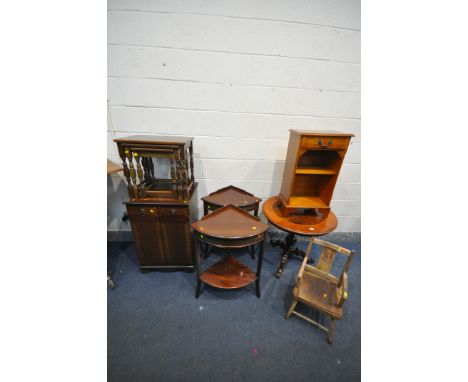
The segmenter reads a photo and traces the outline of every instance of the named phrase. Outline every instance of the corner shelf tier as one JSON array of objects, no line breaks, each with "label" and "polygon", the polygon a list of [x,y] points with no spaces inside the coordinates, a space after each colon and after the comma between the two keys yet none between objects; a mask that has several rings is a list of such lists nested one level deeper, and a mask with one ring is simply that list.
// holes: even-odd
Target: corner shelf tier
[{"label": "corner shelf tier", "polygon": [[257,278],[256,274],[247,266],[230,255],[225,257],[218,262],[211,266],[205,271],[201,273],[200,278],[203,282],[214,287],[226,289],[232,289],[241,288],[250,284],[256,280]]}]

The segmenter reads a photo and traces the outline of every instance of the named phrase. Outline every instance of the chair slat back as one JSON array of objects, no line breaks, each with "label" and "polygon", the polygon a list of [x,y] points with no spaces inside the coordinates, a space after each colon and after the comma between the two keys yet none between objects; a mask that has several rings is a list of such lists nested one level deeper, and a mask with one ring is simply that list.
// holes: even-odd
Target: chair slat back
[{"label": "chair slat back", "polygon": [[334,261],[336,255],[336,251],[332,249],[324,246],[318,262],[317,264],[317,268],[322,271],[325,272],[329,273]]},{"label": "chair slat back", "polygon": [[322,271],[330,274],[331,269],[336,256],[337,252],[339,252],[347,256],[347,260],[344,266],[339,278],[340,280],[339,284],[340,284],[344,273],[347,273],[353,257],[355,252],[334,244],[318,239],[311,239],[314,243],[322,247],[323,249],[318,260],[316,268]]}]

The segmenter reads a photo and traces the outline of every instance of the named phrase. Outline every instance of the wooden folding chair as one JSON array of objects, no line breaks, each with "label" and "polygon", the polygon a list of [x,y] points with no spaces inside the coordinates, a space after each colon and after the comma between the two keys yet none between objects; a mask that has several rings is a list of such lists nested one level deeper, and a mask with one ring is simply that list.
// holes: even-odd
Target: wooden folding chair
[{"label": "wooden folding chair", "polygon": [[[343,305],[348,296],[347,285],[347,272],[355,252],[322,240],[311,238],[303,262],[296,279],[296,284],[293,290],[293,301],[287,313],[286,320],[293,314],[316,326],[328,334],[327,342],[332,345],[335,320],[342,319]],[[330,317],[330,323],[328,328],[313,320],[299,313],[294,310],[298,302],[303,303]],[[339,278],[330,273],[337,251],[347,256],[347,260]],[[314,243],[324,248],[323,249],[316,267],[306,263],[308,259]]]}]

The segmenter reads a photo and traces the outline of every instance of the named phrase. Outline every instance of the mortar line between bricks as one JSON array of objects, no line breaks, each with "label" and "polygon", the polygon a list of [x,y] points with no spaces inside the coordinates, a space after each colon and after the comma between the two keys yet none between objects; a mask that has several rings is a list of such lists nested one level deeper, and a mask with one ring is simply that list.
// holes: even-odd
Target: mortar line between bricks
[{"label": "mortar line between bricks", "polygon": [[[240,161],[254,162],[261,161],[279,163],[285,162],[285,159],[262,159],[264,158],[259,159],[255,159],[235,158],[224,157],[222,158],[210,158],[198,157],[200,158],[193,157],[197,159],[208,160],[215,160],[217,161],[221,160]],[[358,164],[360,165],[362,163],[355,163],[343,162],[343,164]]]},{"label": "mortar line between bricks", "polygon": [[239,114],[262,115],[280,116],[297,117],[304,117],[323,118],[332,119],[355,120],[361,120],[361,118],[353,117],[335,117],[316,115],[287,114],[275,113],[248,112],[240,111],[219,110],[205,109],[180,108],[176,107],[154,106],[131,105],[121,104],[109,104],[110,107],[124,107],[135,108],[154,109],[177,110],[193,111],[208,112],[215,112],[224,113]]},{"label": "mortar line between bricks", "polygon": [[[231,139],[244,139],[269,140],[288,142],[288,138],[280,138],[255,136],[230,136],[224,135],[226,136],[208,135],[197,135],[193,138],[205,138],[226,139],[224,138]],[[134,134],[142,135],[173,136],[178,136],[185,137],[187,134],[177,134],[154,132],[143,131],[141,132],[132,132],[121,130],[114,130],[115,133]],[[356,144],[361,144],[361,141],[352,141],[349,145]],[[274,159],[270,161],[283,161],[285,160]],[[203,159],[219,159],[217,158],[200,158]],[[239,160],[245,160],[244,158]],[[259,160],[265,160],[264,158]]]},{"label": "mortar line between bricks", "polygon": [[228,87],[252,87],[256,88],[277,89],[282,89],[303,91],[322,92],[346,93],[357,94],[361,94],[361,91],[340,90],[332,89],[305,88],[296,87],[288,86],[266,85],[248,84],[236,84],[232,83],[203,81],[183,79],[179,79],[156,77],[122,76],[118,75],[108,75],[107,78],[127,79],[150,80],[154,80],[174,82],[185,82],[197,84],[216,85],[220,85]]},{"label": "mortar line between bricks", "polygon": [[339,60],[328,58],[319,58],[305,57],[269,54],[265,53],[234,52],[221,50],[188,48],[175,47],[160,45],[133,44],[124,43],[109,43],[106,45],[115,46],[127,46],[132,47],[153,48],[170,49],[187,51],[204,52],[216,53],[225,54],[234,54],[252,56],[259,56],[281,58],[290,59],[309,60],[325,62],[350,64],[357,65],[361,65],[360,62],[347,61],[343,60]]},{"label": "mortar line between bricks", "polygon": [[[194,179],[197,181],[197,180],[216,181],[223,181],[241,182],[245,181],[254,182],[272,183],[277,182],[275,183],[280,183],[282,182],[281,178],[280,180],[271,180],[251,179],[231,179],[211,178],[207,178],[199,177]],[[360,185],[362,183],[336,183],[341,185],[348,184],[346,185],[353,184],[358,184]]]},{"label": "mortar line between bricks", "polygon": [[169,11],[153,10],[146,10],[126,8],[119,9],[111,8],[106,10],[109,12],[130,12],[153,13],[164,14],[185,15],[226,18],[246,20],[264,21],[284,23],[291,24],[306,25],[314,27],[318,29],[333,29],[361,33],[360,29],[345,27],[341,27],[333,25],[314,23],[302,21],[298,21],[255,17],[236,16],[230,15],[212,14],[208,14],[188,12]]},{"label": "mortar line between bricks", "polygon": [[[199,160],[209,160],[224,161],[222,160],[231,161],[237,161],[258,162],[273,162],[278,163],[285,162],[285,160],[283,159],[265,159],[261,158],[259,159],[253,159],[231,158],[225,158],[227,157],[219,158],[212,158],[198,157],[194,156],[194,159]],[[111,158],[119,159],[121,158],[117,155],[109,155],[106,157]],[[345,162],[342,164],[351,165],[361,165],[361,163],[353,163]],[[144,134],[142,133],[133,133],[136,134]],[[350,184],[354,184],[352,183],[347,183]]]}]

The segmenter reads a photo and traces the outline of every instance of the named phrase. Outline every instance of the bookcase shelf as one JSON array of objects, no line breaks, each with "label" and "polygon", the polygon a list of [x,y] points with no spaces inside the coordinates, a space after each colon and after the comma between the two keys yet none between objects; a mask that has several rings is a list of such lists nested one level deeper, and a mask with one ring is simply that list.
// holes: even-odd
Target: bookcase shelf
[{"label": "bookcase shelf", "polygon": [[289,205],[294,208],[328,208],[329,206],[318,196],[291,196],[289,201]]},{"label": "bookcase shelf", "polygon": [[295,172],[296,174],[311,175],[332,175],[337,173],[334,169],[318,167],[298,167]]}]

